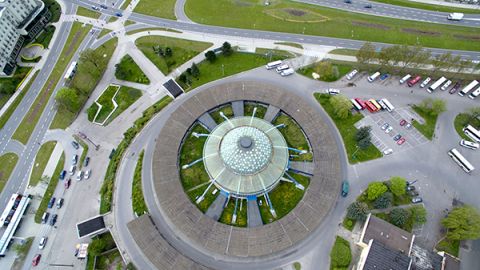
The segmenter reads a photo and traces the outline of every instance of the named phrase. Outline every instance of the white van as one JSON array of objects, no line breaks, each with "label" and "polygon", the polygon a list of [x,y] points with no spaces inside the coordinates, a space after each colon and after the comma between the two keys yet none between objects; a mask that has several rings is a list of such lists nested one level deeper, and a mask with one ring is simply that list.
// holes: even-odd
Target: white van
[{"label": "white van", "polygon": [[480,146],[480,144],[478,143],[465,140],[462,139],[460,142],[460,145],[467,148],[474,150],[479,148]]},{"label": "white van", "polygon": [[293,74],[294,72],[295,74],[295,70],[292,68],[288,68],[288,69],[281,71],[280,74],[282,76],[288,76]]},{"label": "white van", "polygon": [[279,73],[280,73],[285,70],[289,69],[289,66],[286,64],[282,64],[284,65],[281,65],[276,68],[276,72]]},{"label": "white van", "polygon": [[271,62],[266,65],[266,69],[269,70],[281,65],[282,65],[283,62],[280,60],[272,62]]},{"label": "white van", "polygon": [[346,78],[349,80],[353,79],[358,72],[359,71],[355,69],[352,71],[348,74],[347,74]]},{"label": "white van", "polygon": [[442,91],[448,90],[447,89],[452,83],[451,79],[450,81],[449,79],[441,88]]},{"label": "white van", "polygon": [[409,78],[410,80],[411,75],[409,74],[405,75],[402,79],[399,80],[400,84],[401,84],[405,83]]},{"label": "white van", "polygon": [[326,89],[326,93],[330,94],[331,95],[335,95],[340,94],[340,90],[332,88],[328,88],[330,89]]},{"label": "white van", "polygon": [[367,78],[369,82],[371,82],[375,81],[377,77],[382,73],[379,72],[375,72],[375,73]]},{"label": "white van", "polygon": [[420,88],[423,88],[428,85],[428,83],[432,80],[430,79],[432,78],[428,77],[421,83]]}]

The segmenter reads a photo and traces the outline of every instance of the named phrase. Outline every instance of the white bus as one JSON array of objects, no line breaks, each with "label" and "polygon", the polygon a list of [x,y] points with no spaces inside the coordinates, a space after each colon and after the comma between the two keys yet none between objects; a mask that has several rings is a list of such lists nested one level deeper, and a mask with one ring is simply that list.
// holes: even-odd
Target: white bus
[{"label": "white bus", "polygon": [[390,112],[391,112],[396,108],[385,98],[384,98],[381,100],[385,106],[387,111]]},{"label": "white bus", "polygon": [[471,93],[470,92],[469,98],[471,99],[475,99],[479,94],[480,96],[480,88],[479,86],[476,90]]},{"label": "white bus", "polygon": [[73,61],[75,62],[72,62],[69,68],[68,68],[64,78],[66,80],[72,79],[75,74],[77,66],[77,62]]},{"label": "white bus", "polygon": [[471,83],[466,86],[458,93],[460,96],[464,96],[466,94],[476,86],[480,83],[476,80],[473,80]]},{"label": "white bus", "polygon": [[478,149],[480,146],[480,144],[478,143],[473,142],[465,140],[462,139],[459,144],[464,147],[467,148],[474,150]]},{"label": "white bus", "polygon": [[474,141],[480,143],[480,131],[476,129],[472,126],[471,125],[467,125],[467,126],[463,128],[463,130],[465,134],[466,135]]},{"label": "white bus", "polygon": [[367,78],[369,82],[371,82],[375,81],[377,77],[381,74],[380,72],[376,72]]},{"label": "white bus", "polygon": [[355,109],[359,111],[363,109],[363,108],[358,102],[353,99],[350,100],[353,105]]},{"label": "white bus", "polygon": [[281,65],[283,62],[280,60],[272,62],[271,62],[266,65],[266,69],[269,70]]},{"label": "white bus", "polygon": [[460,153],[459,151],[454,148],[449,151],[448,150],[448,154],[465,172],[469,173],[474,170],[474,168]]},{"label": "white bus", "polygon": [[430,94],[431,93],[434,91],[440,86],[448,79],[444,77],[442,77],[439,79],[433,84],[427,88],[427,90]]}]

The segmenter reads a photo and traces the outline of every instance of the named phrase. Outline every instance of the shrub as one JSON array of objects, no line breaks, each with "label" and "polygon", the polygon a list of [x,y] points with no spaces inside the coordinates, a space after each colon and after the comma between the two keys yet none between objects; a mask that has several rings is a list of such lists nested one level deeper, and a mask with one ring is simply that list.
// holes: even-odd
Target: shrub
[{"label": "shrub", "polygon": [[374,207],[378,209],[383,209],[391,207],[393,201],[393,197],[392,193],[389,192],[385,192],[377,198],[374,202]]},{"label": "shrub", "polygon": [[389,216],[390,216],[391,223],[399,227],[403,227],[406,224],[410,217],[410,212],[402,208],[396,208],[391,211]]},{"label": "shrub", "polygon": [[350,264],[351,260],[351,256],[350,243],[346,240],[344,238],[337,236],[334,244],[330,253],[331,263],[331,268],[336,269],[334,268],[348,267]]},{"label": "shrub", "polygon": [[355,201],[357,202],[355,202],[351,203],[347,210],[347,218],[354,220],[365,220],[367,215],[368,209],[368,205],[364,203]]},{"label": "shrub", "polygon": [[407,184],[405,178],[400,177],[396,176],[398,177],[392,177],[390,180],[390,189],[392,193],[396,196],[401,196],[405,194],[406,192],[406,188]]},{"label": "shrub", "polygon": [[384,183],[380,182],[371,182],[368,187],[367,192],[367,194],[368,200],[372,201],[378,198],[379,197],[389,189],[387,187]]}]

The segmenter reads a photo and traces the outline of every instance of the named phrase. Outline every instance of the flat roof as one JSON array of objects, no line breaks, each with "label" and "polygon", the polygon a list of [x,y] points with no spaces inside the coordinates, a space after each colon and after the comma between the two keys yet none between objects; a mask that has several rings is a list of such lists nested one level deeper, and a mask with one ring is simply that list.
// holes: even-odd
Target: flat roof
[{"label": "flat roof", "polygon": [[402,252],[390,249],[383,244],[378,241],[373,240],[366,260],[363,269],[368,270],[410,270],[411,258]]},{"label": "flat roof", "polygon": [[406,231],[370,214],[364,229],[364,233],[362,241],[366,244],[372,239],[383,244],[390,249],[400,251],[408,255],[411,247],[412,240],[415,236],[413,234]]},{"label": "flat roof", "polygon": [[162,85],[170,92],[170,93],[174,98],[178,97],[180,95],[184,92],[182,88],[172,79],[171,79]]},{"label": "flat roof", "polygon": [[78,237],[80,238],[97,233],[98,233],[106,229],[105,224],[103,218],[103,216],[99,216],[92,218],[77,224],[77,229]]}]

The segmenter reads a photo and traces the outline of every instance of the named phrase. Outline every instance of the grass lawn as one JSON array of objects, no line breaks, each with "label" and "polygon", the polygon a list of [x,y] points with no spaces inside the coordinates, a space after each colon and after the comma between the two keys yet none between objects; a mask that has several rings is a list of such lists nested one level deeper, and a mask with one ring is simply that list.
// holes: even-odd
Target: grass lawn
[{"label": "grass lawn", "polygon": [[445,238],[437,244],[436,249],[436,250],[440,251],[444,251],[458,258],[459,252],[460,241],[448,240],[450,239]]},{"label": "grass lawn", "polygon": [[[18,247],[14,247],[13,250],[16,250],[17,256],[14,261],[13,264],[10,269],[13,270],[21,269],[25,262],[26,256],[27,256],[33,242],[34,238],[35,237],[28,237],[25,241],[21,246],[20,248]],[[14,244],[17,245],[21,245],[19,244]]]},{"label": "grass lawn", "polygon": [[126,9],[131,2],[133,0],[125,0],[123,4],[121,5],[120,9],[122,9],[122,10]]},{"label": "grass lawn", "polygon": [[462,129],[467,125],[469,124],[473,126],[474,128],[479,129],[480,127],[480,120],[471,116],[470,114],[465,113],[461,113],[456,116],[456,117],[454,121],[454,127],[458,134],[461,138],[470,141],[472,139],[467,136],[466,136]]},{"label": "grass lawn", "polygon": [[329,54],[343,55],[352,56],[356,56],[357,54],[357,50],[351,49],[335,49],[331,51],[330,50]]},{"label": "grass lawn", "polygon": [[186,192],[192,203],[196,205],[199,208],[200,212],[201,210],[204,214],[220,193],[220,191],[217,191],[214,195],[213,193],[216,189],[216,188],[213,184],[210,188],[206,193],[204,199],[198,204],[196,204],[196,199],[202,195],[208,187],[208,186],[207,182],[205,184],[199,187]]},{"label": "grass lawn", "polygon": [[263,224],[267,224],[272,222],[276,220],[275,219],[271,213],[269,209],[270,209],[266,202],[265,198],[263,196],[257,198],[257,204],[259,208],[259,209]]},{"label": "grass lawn", "polygon": [[[287,214],[300,202],[304,195],[305,191],[308,187],[310,179],[307,177],[297,174],[289,173],[295,180],[304,186],[304,190],[297,188],[294,183],[282,181],[271,191],[269,193],[270,200],[277,215],[277,219],[281,218]],[[267,218],[262,217],[262,220],[267,220]]]},{"label": "grass lawn", "polygon": [[150,80],[148,78],[141,69],[132,58],[131,56],[127,54],[121,59],[120,63],[117,64],[115,73],[115,77],[118,79],[133,82],[144,84],[150,84]]},{"label": "grass lawn", "polygon": [[143,213],[148,213],[148,209],[145,203],[142,187],[142,168],[143,162],[144,152],[143,149],[139,156],[134,173],[134,175],[132,183],[132,207],[135,214],[139,216],[145,214]]},{"label": "grass lawn", "polygon": [[91,18],[97,19],[100,17],[101,13],[93,10],[90,8],[86,8],[79,6],[78,6],[76,15],[83,16]]},{"label": "grass lawn", "polygon": [[237,28],[252,29],[301,34],[342,38],[398,44],[416,45],[418,40],[423,47],[432,47],[478,51],[478,45],[475,41],[479,36],[476,28],[418,22],[363,14],[295,2],[287,0],[271,1],[269,6],[265,6],[263,1],[241,0],[237,1],[225,0],[212,1],[206,0],[187,0],[185,7],[186,15],[195,22],[211,25],[218,25]]},{"label": "grass lawn", "polygon": [[101,29],[103,30],[99,33],[98,38],[99,39],[105,35],[111,32],[112,32],[112,30],[104,28],[105,29]]},{"label": "grass lawn", "polygon": [[[353,69],[353,65],[351,64],[339,63],[335,63],[334,61],[330,61],[332,62],[332,67],[337,67],[339,76],[337,78],[329,77],[325,77],[321,76],[318,80],[322,81],[331,82],[336,81],[341,78],[348,73]],[[309,78],[313,79],[312,77],[312,73],[315,72],[315,66],[316,64],[301,68],[296,72],[303,75]]]},{"label": "grass lawn", "polygon": [[1,88],[0,97],[0,109],[7,103],[10,98],[15,92],[19,85],[24,79],[27,75],[31,69],[30,67],[21,67],[17,66],[17,68],[13,76],[12,77],[8,77],[0,78],[0,90]]},{"label": "grass lawn", "polygon": [[153,16],[163,18],[171,19],[176,20],[174,9],[176,0],[141,0],[137,5],[134,10],[134,12]]},{"label": "grass lawn", "polygon": [[25,95],[29,90],[29,89],[36,78],[39,72],[39,70],[38,69],[21,92],[12,103],[9,107],[0,118],[0,130],[4,126],[15,110],[22,100]]},{"label": "grass lawn", "polygon": [[432,140],[434,134],[436,123],[438,116],[433,116],[429,114],[430,113],[417,106],[412,106],[413,110],[417,113],[425,120],[425,124],[421,124],[414,120],[412,124],[418,131],[424,135],[427,139]]},{"label": "grass lawn", "polygon": [[228,118],[232,118],[234,115],[233,109],[231,105],[229,105],[231,104],[227,105],[217,109],[216,111],[210,113],[211,116],[218,125],[226,120],[220,115],[220,112],[224,112],[222,113]]},{"label": "grass lawn", "polygon": [[47,210],[48,203],[53,195],[54,192],[57,185],[59,181],[59,176],[61,172],[64,168],[65,160],[65,155],[63,152],[62,155],[48,184],[48,186],[46,190],[38,208],[35,214],[35,218],[34,219],[36,223],[40,224],[41,222],[42,217],[43,213]]},{"label": "grass lawn", "polygon": [[137,23],[134,21],[128,20],[124,22],[124,26],[128,26],[129,25]]},{"label": "grass lawn", "polygon": [[303,49],[303,46],[301,44],[290,42],[276,42],[273,44],[284,45],[289,46],[301,49]]},{"label": "grass lawn", "polygon": [[[305,150],[309,151],[311,150],[308,143],[307,139],[300,127],[292,118],[285,114],[279,114],[274,120],[272,124],[274,125],[285,124],[285,126],[278,128],[280,132],[284,137],[286,141],[288,146],[294,148],[301,150]],[[291,160],[298,161],[313,161],[313,155],[311,152],[304,154],[300,155],[293,151],[289,151],[291,155],[295,156]]]},{"label": "grass lawn", "polygon": [[43,45],[44,47],[45,48],[49,48],[49,45],[54,33],[56,28],[52,25],[48,25],[35,39],[33,43],[38,43]]},{"label": "grass lawn", "polygon": [[264,57],[278,58],[291,58],[296,56],[296,54],[292,52],[283,50],[272,49],[262,48],[256,48],[255,51],[256,54],[260,54],[266,56]]},{"label": "grass lawn", "polygon": [[12,153],[7,153],[1,156],[0,157],[0,164],[3,164],[0,168],[0,193],[3,189],[3,188],[7,182],[12,172],[15,167],[18,160],[18,156],[16,154]]},{"label": "grass lawn", "polygon": [[153,31],[166,31],[176,33],[182,33],[182,32],[177,30],[168,28],[154,27],[148,27],[150,28],[145,28],[132,30],[127,32],[126,34],[128,35],[132,35],[136,33],[142,32]]},{"label": "grass lawn", "polygon": [[254,108],[256,107],[255,117],[262,119],[263,119],[266,113],[267,109],[267,108],[265,105],[257,103],[249,102],[244,102],[244,116],[252,116]]},{"label": "grass lawn", "polygon": [[322,105],[323,109],[327,112],[339,131],[342,137],[349,161],[349,163],[354,164],[360,162],[367,161],[382,157],[381,153],[372,143],[368,148],[364,149],[358,149],[356,144],[355,135],[357,130],[354,124],[364,117],[360,114],[350,115],[347,119],[340,119],[334,115],[333,108],[329,101],[330,95],[326,94],[316,93],[314,95],[318,102]]},{"label": "grass lawn", "polygon": [[[236,202],[235,198],[231,198],[228,202],[222,213],[221,218],[220,216],[219,222],[229,225],[231,225],[241,227],[247,227],[247,200],[243,199],[240,199]],[[235,209],[235,205],[237,202],[236,222],[232,224],[233,220],[233,216]]]},{"label": "grass lawn", "polygon": [[[146,36],[138,39],[134,42],[137,46],[145,55],[148,58],[153,62],[162,73],[166,75],[181,65],[213,45],[212,43],[201,42],[182,39],[159,36]],[[172,51],[172,56],[168,57],[159,56],[154,50],[154,46],[158,46],[164,51],[168,46]]]},{"label": "grass lawn", "polygon": [[[208,131],[200,125],[196,124],[192,129],[190,133],[185,137],[180,153],[180,167],[194,161],[202,157],[203,151],[203,146],[207,138],[203,137],[197,138],[190,134],[193,132],[202,133],[208,133]],[[209,181],[209,177],[206,171],[205,171],[203,162],[200,162],[186,169],[182,169],[180,170],[182,184],[185,190],[187,191],[201,184]]]},{"label": "grass lawn", "polygon": [[[206,83],[223,78],[267,64],[271,59],[262,55],[247,53],[235,52],[230,56],[226,57],[222,55],[218,55],[216,60],[213,64],[207,61],[202,61],[198,66],[200,71],[200,75],[198,79],[192,78],[192,84],[189,86],[182,82],[176,81],[187,91],[188,91]],[[272,61],[279,60],[279,58],[272,58]]]},{"label": "grass lawn", "polygon": [[[95,88],[98,82],[101,78],[104,71],[100,74],[95,77],[88,73],[87,68],[83,67],[80,62],[76,74],[71,84],[81,86],[81,91],[76,91],[82,104],[86,102],[90,94]],[[70,125],[73,122],[77,115],[78,114],[67,110],[62,110],[61,113],[57,112],[49,129],[64,129]],[[108,62],[112,55],[117,45],[117,38],[113,38],[107,42],[96,49],[98,51],[104,55]]]},{"label": "grass lawn", "polygon": [[74,22],[64,47],[57,62],[45,84],[36,98],[32,105],[15,132],[12,138],[17,140],[24,144],[28,142],[29,138],[48,102],[58,81],[61,77],[72,57],[74,53],[78,48],[83,39],[88,33],[91,28],[91,26],[82,27],[82,23]]},{"label": "grass lawn", "polygon": [[434,11],[451,13],[452,12],[467,13],[476,14],[480,14],[480,10],[476,9],[461,8],[446,6],[423,3],[422,3],[406,0],[372,0],[373,2],[377,2],[389,4],[399,6],[414,8]]},{"label": "grass lawn", "polygon": [[41,181],[42,175],[48,162],[53,151],[57,143],[56,141],[51,141],[44,143],[40,148],[35,158],[35,162],[33,163],[32,174],[31,172],[29,184],[31,186],[35,186]]},{"label": "grass lawn", "polygon": [[347,230],[352,231],[356,223],[356,220],[348,219],[350,218],[345,217],[342,223],[342,226],[347,229]]}]

